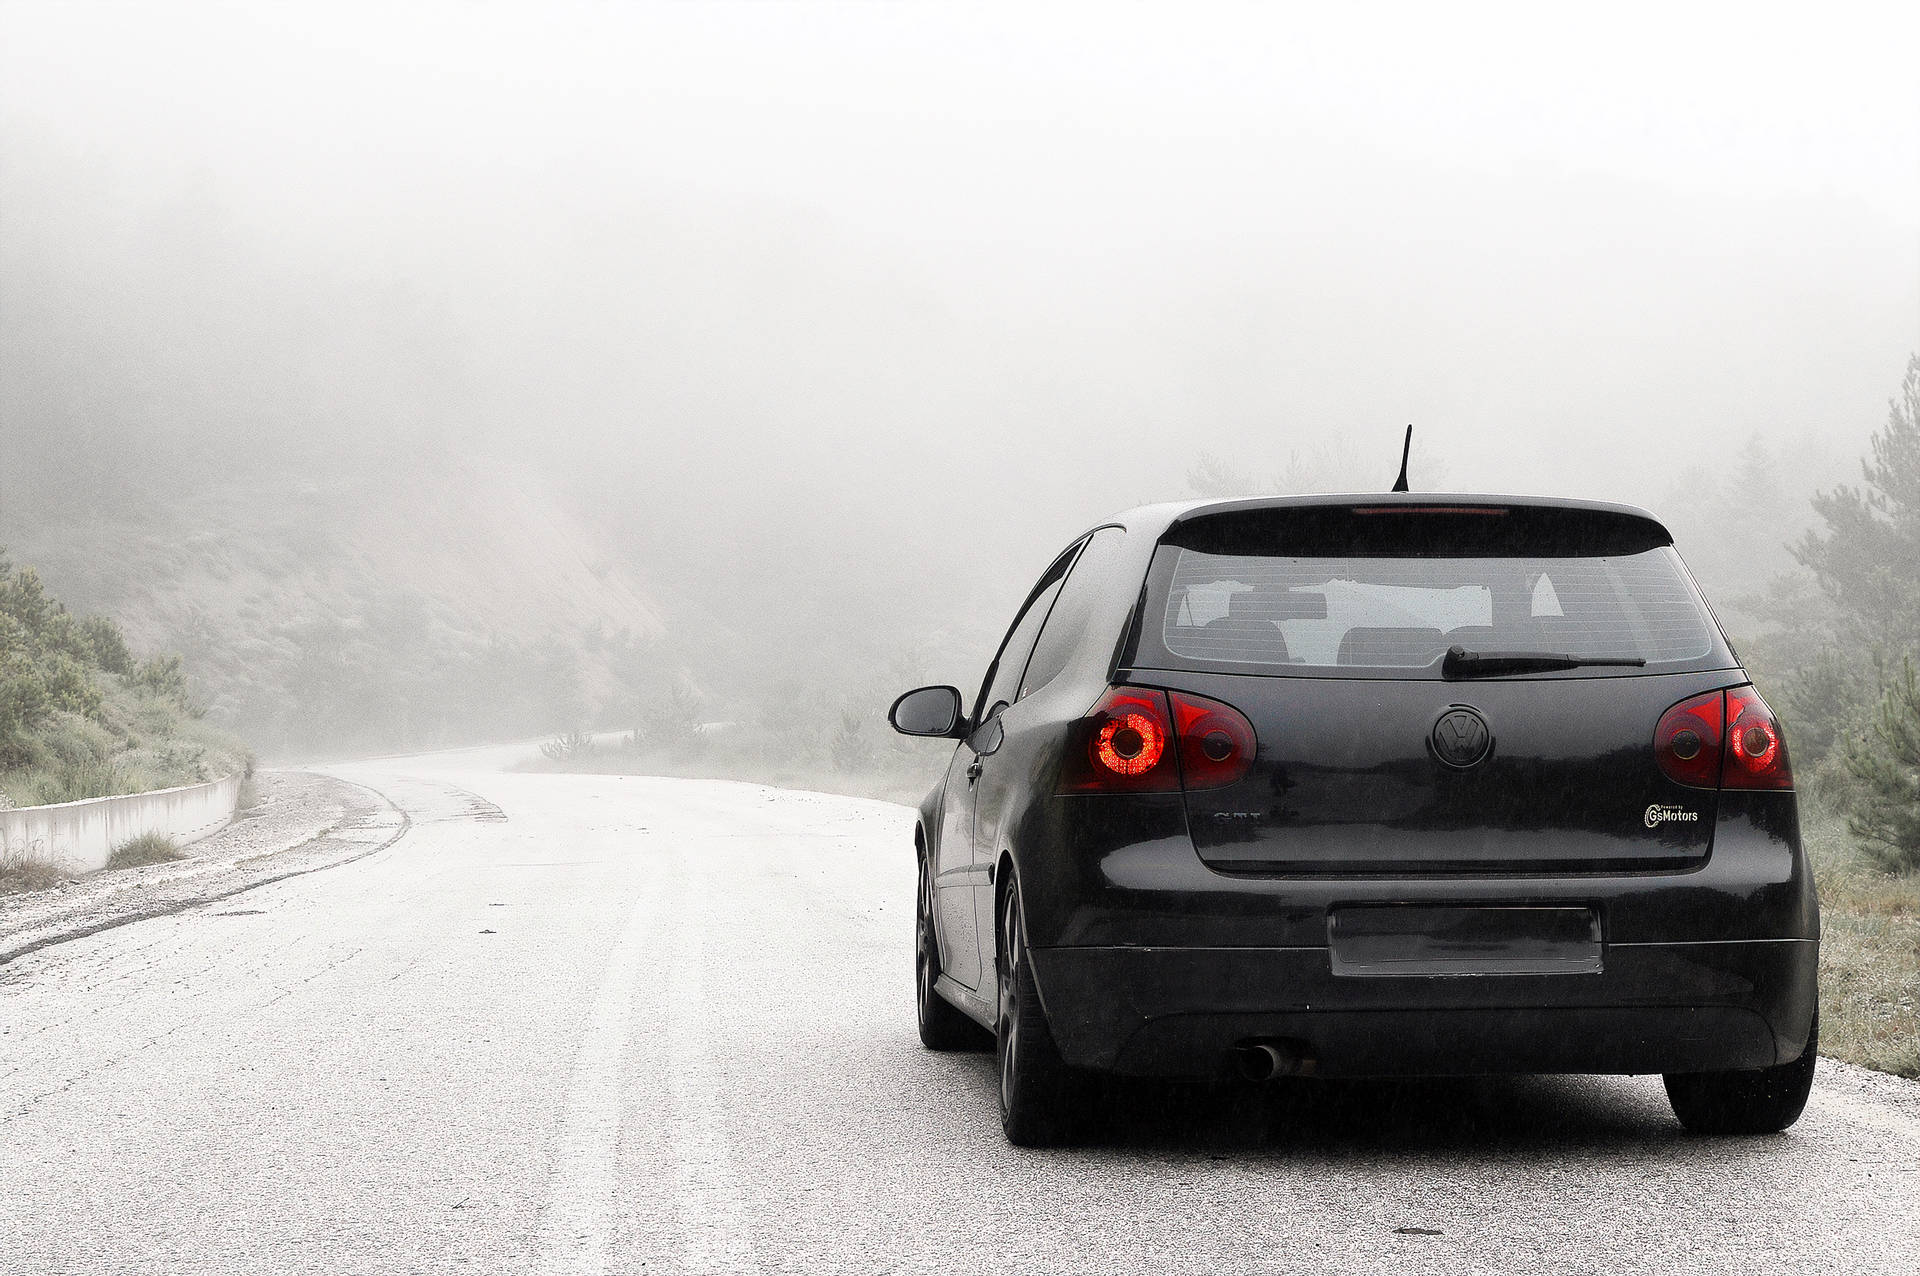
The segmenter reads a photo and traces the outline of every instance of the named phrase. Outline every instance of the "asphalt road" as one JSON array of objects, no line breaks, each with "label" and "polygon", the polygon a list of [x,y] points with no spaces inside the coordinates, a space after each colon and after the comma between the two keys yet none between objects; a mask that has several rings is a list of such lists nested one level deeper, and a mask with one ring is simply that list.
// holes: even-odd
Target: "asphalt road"
[{"label": "asphalt road", "polygon": [[1920,1271],[1920,1086],[1825,1063],[1808,1114],[1785,1136],[1708,1142],[1679,1131],[1656,1080],[1568,1078],[1227,1089],[1132,1085],[1111,1096],[1088,1146],[1034,1152],[1007,1147],[995,1119],[990,1055],[923,1052],[912,1026],[909,813],[884,804],[715,782],[501,774],[474,752],[338,768],[396,804],[411,821],[393,844],[349,862],[29,953],[0,968],[0,1270],[10,1272],[1433,1272]]}]

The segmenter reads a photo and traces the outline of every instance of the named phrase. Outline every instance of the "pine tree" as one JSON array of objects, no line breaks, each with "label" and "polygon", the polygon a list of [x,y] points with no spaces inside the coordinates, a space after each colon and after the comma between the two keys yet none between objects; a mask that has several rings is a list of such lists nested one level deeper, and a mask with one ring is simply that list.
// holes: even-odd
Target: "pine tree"
[{"label": "pine tree", "polygon": [[1887,673],[1920,649],[1920,355],[1908,363],[1900,395],[1891,402],[1888,423],[1871,440],[1871,458],[1863,462],[1864,486],[1845,486],[1817,495],[1812,503],[1825,528],[1808,532],[1790,551],[1812,574],[1819,590],[1818,617],[1799,629],[1822,636],[1811,644],[1803,638],[1786,644],[1803,648],[1783,700],[1794,730],[1797,755],[1815,762],[1858,731],[1886,690]]},{"label": "pine tree", "polygon": [[1906,652],[1920,640],[1920,354],[1909,360],[1900,397],[1891,403],[1888,424],[1871,440],[1872,458],[1863,462],[1864,487],[1844,486],[1814,497],[1814,508],[1826,525],[1825,531],[1810,531],[1793,550],[1796,559],[1812,570],[1833,608],[1839,640],[1859,651]]},{"label": "pine tree", "polygon": [[1904,873],[1920,871],[1920,692],[1913,660],[1903,660],[1901,673],[1891,681],[1865,734],[1849,742],[1846,757],[1847,767],[1862,787],[1849,820],[1849,830],[1861,840],[1870,855],[1886,870]]}]

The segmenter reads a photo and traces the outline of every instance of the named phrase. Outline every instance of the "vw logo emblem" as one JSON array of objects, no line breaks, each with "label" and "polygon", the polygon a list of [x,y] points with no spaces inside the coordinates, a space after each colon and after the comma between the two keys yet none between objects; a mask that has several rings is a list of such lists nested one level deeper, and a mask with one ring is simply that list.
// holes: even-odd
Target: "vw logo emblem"
[{"label": "vw logo emblem", "polygon": [[1474,708],[1456,705],[1441,716],[1432,729],[1431,742],[1435,755],[1443,764],[1458,769],[1470,768],[1482,762],[1492,750],[1493,736],[1485,720]]}]

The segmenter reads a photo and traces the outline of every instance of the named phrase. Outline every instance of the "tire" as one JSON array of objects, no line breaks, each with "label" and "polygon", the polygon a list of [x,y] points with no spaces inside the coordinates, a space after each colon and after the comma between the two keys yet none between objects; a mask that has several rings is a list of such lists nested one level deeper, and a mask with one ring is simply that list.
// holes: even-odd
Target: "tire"
[{"label": "tire", "polygon": [[1803,1055],[1789,1063],[1761,1069],[1664,1075],[1664,1082],[1674,1113],[1686,1130],[1700,1135],[1751,1135],[1773,1133],[1786,1129],[1798,1119],[1808,1099],[1817,1061],[1818,1019],[1816,1014]]},{"label": "tire", "polygon": [[1032,975],[1030,956],[1025,940],[1017,884],[1010,881],[1001,903],[996,928],[996,981],[998,988],[995,1042],[1001,1120],[1006,1137],[1013,1145],[1025,1147],[1047,1146],[1067,1140],[1074,1132],[1084,1096],[1083,1078],[1062,1061],[1045,1017]]},{"label": "tire", "polygon": [[924,1047],[938,1051],[956,1051],[975,1047],[982,1042],[983,1030],[934,989],[940,973],[938,941],[934,927],[933,891],[930,868],[923,858],[920,866],[916,921],[916,998],[919,1037]]}]

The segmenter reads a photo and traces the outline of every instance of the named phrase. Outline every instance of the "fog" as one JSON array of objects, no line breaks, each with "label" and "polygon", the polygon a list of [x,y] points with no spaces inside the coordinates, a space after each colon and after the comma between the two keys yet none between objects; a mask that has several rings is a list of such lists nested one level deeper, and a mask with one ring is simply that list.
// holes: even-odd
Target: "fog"
[{"label": "fog", "polygon": [[[1669,518],[1712,593],[1743,594],[1781,568],[1815,489],[1850,479],[1920,336],[1920,18],[1891,6],[1820,14],[1714,9],[1507,10],[744,5],[5,6],[0,53],[1,540],[75,606],[119,615],[142,644],[184,650],[215,712],[273,749],[418,743],[515,727],[617,727],[677,688],[711,718],[867,710],[891,679],[977,680],[1016,602],[1055,550],[1112,509],[1221,486],[1384,489],[1412,421],[1414,487],[1569,494],[1642,503]],[[396,598],[427,609],[392,634],[447,633],[448,652],[505,637],[582,652],[550,721],[408,714],[378,730],[314,739],[275,705],[313,663],[322,618],[365,636]]]}]

